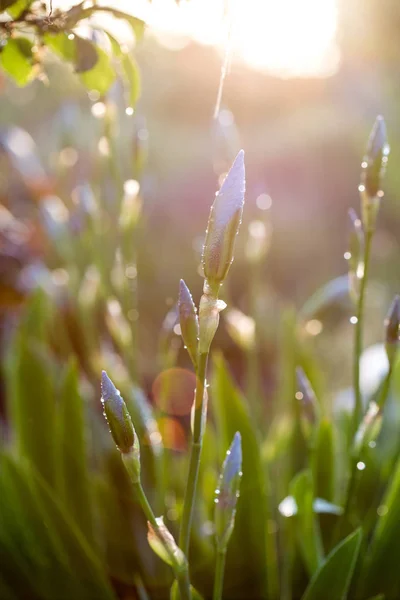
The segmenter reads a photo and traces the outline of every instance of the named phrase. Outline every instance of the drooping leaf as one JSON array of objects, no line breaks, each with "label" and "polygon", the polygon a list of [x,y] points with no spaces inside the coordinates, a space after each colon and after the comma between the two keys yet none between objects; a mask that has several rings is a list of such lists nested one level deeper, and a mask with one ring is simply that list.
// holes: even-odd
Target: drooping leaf
[{"label": "drooping leaf", "polygon": [[348,275],[346,274],[328,282],[316,291],[305,303],[301,309],[299,315],[302,320],[308,320],[314,318],[331,305],[338,302],[348,301],[349,289]]},{"label": "drooping leaf", "polygon": [[324,598],[331,600],[346,600],[353,575],[361,543],[362,533],[360,529],[351,534],[335,547],[313,577],[308,586],[301,600],[321,600]]}]

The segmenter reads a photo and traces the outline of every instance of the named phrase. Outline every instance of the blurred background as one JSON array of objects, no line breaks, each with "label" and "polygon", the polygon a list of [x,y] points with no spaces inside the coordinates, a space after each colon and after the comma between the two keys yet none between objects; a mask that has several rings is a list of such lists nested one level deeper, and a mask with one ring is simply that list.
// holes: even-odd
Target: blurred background
[{"label": "blurred background", "polygon": [[[65,285],[65,274],[39,214],[43,199],[51,200],[56,223],[64,220],[57,198],[73,208],[88,194],[87,183],[98,188],[110,211],[119,193],[114,177],[121,177],[133,191],[139,178],[142,215],[135,266],[128,277],[138,282],[138,302],[127,317],[137,323],[140,384],[151,393],[159,372],[156,359],[160,330],[166,314],[176,302],[179,279],[183,276],[198,301],[203,283],[198,271],[208,212],[221,177],[240,148],[246,151],[247,194],[244,220],[231,273],[224,294],[225,300],[246,314],[256,313],[260,324],[259,365],[263,370],[265,395],[274,388],[275,338],[282,307],[293,305],[297,310],[318,287],[348,271],[344,257],[348,236],[348,208],[360,205],[357,191],[361,162],[369,131],[377,114],[385,115],[391,151],[378,230],[374,243],[373,280],[368,300],[369,320],[367,343],[382,340],[381,324],[392,294],[399,291],[398,259],[399,175],[398,57],[400,45],[400,7],[395,0],[235,0],[193,0],[189,2],[110,0],[107,4],[136,14],[150,23],[135,52],[142,78],[142,95],[134,110],[122,106],[117,83],[104,99],[98,93],[87,94],[69,68],[50,57],[41,78],[22,89],[2,78],[0,99],[1,157],[0,188],[3,206],[18,220],[13,221],[5,209],[0,216],[1,327],[3,352],[19,307],[43,274],[44,264],[56,287]],[[305,332],[314,339],[325,373],[335,375],[332,385],[335,391],[350,384],[351,306],[345,304],[313,321]],[[215,343],[223,348],[240,382],[244,360],[224,321]],[[259,293],[250,293],[253,270],[248,268],[249,240],[262,238],[269,249],[258,265]],[[116,121],[117,160],[109,172],[107,123]],[[122,23],[104,20],[119,39],[132,43]],[[139,147],[148,157],[139,177],[135,171],[132,158]],[[175,346],[184,367],[189,364],[176,335]],[[72,236],[80,236],[78,209]],[[53,1],[54,8],[72,3]],[[10,161],[10,146],[18,159]]]}]

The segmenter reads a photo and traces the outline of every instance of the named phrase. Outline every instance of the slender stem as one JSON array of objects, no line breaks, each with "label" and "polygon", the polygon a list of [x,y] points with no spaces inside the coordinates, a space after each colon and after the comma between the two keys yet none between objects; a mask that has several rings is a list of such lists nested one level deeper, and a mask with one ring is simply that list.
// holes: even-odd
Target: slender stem
[{"label": "slender stem", "polygon": [[221,600],[222,596],[224,576],[225,564],[226,552],[225,548],[217,551],[215,576],[214,585],[213,596],[213,600]]},{"label": "slender stem", "polygon": [[195,408],[193,434],[190,458],[189,470],[184,502],[179,541],[180,548],[188,558],[190,536],[199,470],[203,437],[203,430],[202,423],[204,418],[203,414],[204,406],[204,396],[206,380],[206,374],[208,358],[208,353],[199,354],[197,370],[197,380],[195,396]]},{"label": "slender stem", "polygon": [[[342,524],[344,524],[350,512],[354,493],[357,486],[357,480],[359,473],[357,466],[363,451],[364,445],[362,444],[357,453],[351,456],[350,475],[347,486],[346,492],[345,503],[341,521]],[[384,407],[390,390],[390,386],[393,372],[394,359],[392,359],[389,365],[389,369],[378,393],[377,403],[379,407],[380,411],[382,411]],[[370,423],[363,439],[368,439],[369,435],[368,434],[371,427],[373,427],[373,423]],[[340,526],[336,532],[335,540],[337,541],[342,530]],[[369,521],[367,518],[367,525],[364,524],[365,531],[368,531],[369,525]],[[371,506],[373,507],[376,502],[373,502]]]},{"label": "slender stem", "polygon": [[[190,582],[189,579],[188,568],[177,565],[173,554],[168,547],[164,547],[170,556],[173,565],[172,567],[178,584],[181,600],[191,600]],[[162,536],[156,519],[154,514],[145,494],[142,486],[140,482],[135,482],[133,486],[135,494],[139,502],[147,520],[149,521],[153,529],[162,541]]]},{"label": "slender stem", "polygon": [[363,329],[365,297],[366,287],[368,277],[370,258],[371,245],[373,234],[373,230],[366,230],[365,246],[363,259],[364,265],[363,275],[360,284],[360,288],[357,309],[357,321],[355,327],[354,358],[353,368],[354,388],[354,394],[355,400],[353,416],[353,421],[351,429],[351,440],[357,430],[362,414],[362,401],[360,385],[360,357],[362,352],[363,342]]}]

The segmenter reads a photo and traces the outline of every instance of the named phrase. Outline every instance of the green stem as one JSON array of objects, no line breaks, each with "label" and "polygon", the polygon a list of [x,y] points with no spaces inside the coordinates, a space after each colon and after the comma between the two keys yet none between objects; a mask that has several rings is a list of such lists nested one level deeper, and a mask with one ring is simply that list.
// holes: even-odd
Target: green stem
[{"label": "green stem", "polygon": [[[360,460],[363,451],[364,445],[361,445],[357,454],[351,456],[350,477],[347,486],[344,509],[340,523],[345,524],[350,512],[354,493],[356,489],[359,472],[357,468],[357,465]],[[378,394],[377,404],[382,412],[385,405],[389,392],[393,372],[394,358],[390,363],[388,372],[382,384],[381,389]],[[340,526],[336,532],[335,540],[338,541],[342,530]],[[364,440],[369,438],[367,429]],[[369,524],[363,527],[368,531]],[[374,426],[371,422],[370,427]]]},{"label": "green stem", "polygon": [[225,548],[217,551],[216,564],[215,576],[214,585],[213,596],[213,600],[221,600],[222,596],[224,576],[225,564],[226,552]]},{"label": "green stem", "polygon": [[[177,565],[173,554],[168,547],[164,546],[171,559],[173,565],[172,567],[178,584],[181,600],[191,600],[191,595],[188,568]],[[148,501],[142,486],[140,482],[135,482],[133,485],[133,489],[147,520],[151,525],[153,529],[162,541],[162,537],[156,518]]]},{"label": "green stem", "polygon": [[202,427],[204,404],[204,395],[206,380],[206,374],[208,358],[208,353],[199,354],[197,370],[197,380],[195,396],[195,408],[193,434],[190,458],[189,471],[185,495],[180,533],[179,542],[180,548],[188,558],[190,536],[199,470],[203,437],[203,432]]},{"label": "green stem", "polygon": [[353,367],[354,389],[355,405],[354,403],[353,421],[351,429],[351,440],[357,430],[362,414],[362,401],[360,385],[360,357],[362,352],[363,342],[363,327],[364,315],[365,295],[369,269],[371,245],[373,234],[373,230],[370,229],[366,231],[365,247],[363,259],[364,265],[364,269],[363,276],[360,283],[360,288],[357,307],[357,321],[355,327],[354,360]]}]

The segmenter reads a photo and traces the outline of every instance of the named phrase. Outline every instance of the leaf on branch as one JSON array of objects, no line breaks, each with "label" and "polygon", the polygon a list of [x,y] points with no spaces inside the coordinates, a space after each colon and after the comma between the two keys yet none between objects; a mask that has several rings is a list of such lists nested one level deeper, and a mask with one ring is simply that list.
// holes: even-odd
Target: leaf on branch
[{"label": "leaf on branch", "polygon": [[0,63],[5,72],[11,77],[18,86],[24,86],[33,78],[34,72],[32,45],[31,41],[26,38],[20,37],[10,39],[0,54]]},{"label": "leaf on branch", "polygon": [[0,0],[0,11],[4,11],[8,9],[8,7],[12,6],[13,4],[19,3],[19,0]]},{"label": "leaf on branch", "polygon": [[66,33],[60,33],[55,35],[48,34],[44,36],[44,40],[50,49],[56,54],[65,60],[74,64],[75,70],[80,76],[80,78],[85,87],[91,90],[96,90],[101,94],[105,94],[115,79],[115,72],[111,65],[110,59],[106,52],[88,40],[75,35],[71,40]]},{"label": "leaf on branch", "polygon": [[[0,0],[0,6],[5,3],[9,4],[8,5],[7,11],[10,16],[14,19],[18,17],[32,4],[33,0],[12,0],[10,3],[10,0]],[[4,10],[2,7],[0,10]]]}]

